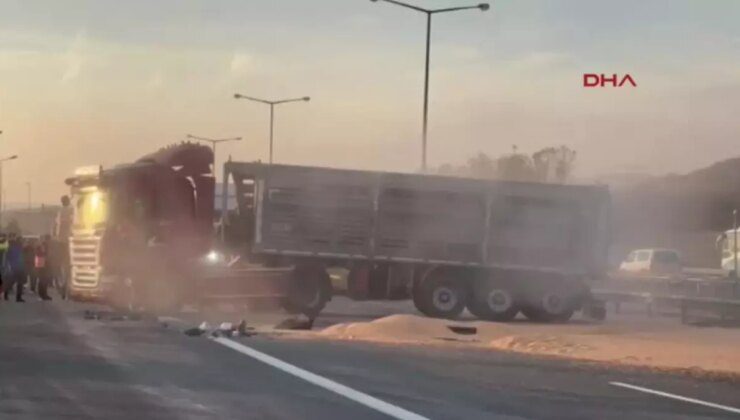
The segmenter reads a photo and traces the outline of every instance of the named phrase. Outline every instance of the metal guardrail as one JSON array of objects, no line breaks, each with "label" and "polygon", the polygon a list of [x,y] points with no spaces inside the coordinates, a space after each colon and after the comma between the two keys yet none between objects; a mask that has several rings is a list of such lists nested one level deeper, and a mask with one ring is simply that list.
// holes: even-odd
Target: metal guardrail
[{"label": "metal guardrail", "polygon": [[740,284],[734,279],[729,279],[725,276],[718,276],[698,277],[693,275],[689,276],[663,276],[627,275],[620,273],[615,273],[602,283],[595,285],[592,292],[596,299],[614,303],[618,311],[619,305],[624,302],[640,302],[645,304],[648,315],[654,315],[656,307],[674,307],[680,311],[682,323],[690,323],[693,314],[700,313],[704,314],[709,313],[718,317],[722,320],[733,319],[740,319]]}]

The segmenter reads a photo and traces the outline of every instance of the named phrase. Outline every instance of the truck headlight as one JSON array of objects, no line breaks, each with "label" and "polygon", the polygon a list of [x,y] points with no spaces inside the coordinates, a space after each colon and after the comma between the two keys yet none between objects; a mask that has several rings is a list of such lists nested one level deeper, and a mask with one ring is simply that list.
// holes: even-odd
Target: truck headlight
[{"label": "truck headlight", "polygon": [[212,250],[205,256],[205,258],[207,262],[212,264],[216,264],[222,261],[223,261],[224,257],[223,254],[219,253],[218,251]]}]

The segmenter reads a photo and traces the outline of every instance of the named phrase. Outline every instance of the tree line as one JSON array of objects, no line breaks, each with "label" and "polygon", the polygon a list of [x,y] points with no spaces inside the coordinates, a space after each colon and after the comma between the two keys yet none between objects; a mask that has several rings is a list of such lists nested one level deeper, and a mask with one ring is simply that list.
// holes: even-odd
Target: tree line
[{"label": "tree line", "polygon": [[563,183],[567,182],[573,171],[576,158],[576,152],[568,147],[564,146],[543,148],[529,155],[518,151],[517,146],[512,146],[512,152],[498,157],[494,158],[485,153],[481,152],[471,158],[463,165],[442,164],[434,172],[442,175],[467,177],[532,182]]}]

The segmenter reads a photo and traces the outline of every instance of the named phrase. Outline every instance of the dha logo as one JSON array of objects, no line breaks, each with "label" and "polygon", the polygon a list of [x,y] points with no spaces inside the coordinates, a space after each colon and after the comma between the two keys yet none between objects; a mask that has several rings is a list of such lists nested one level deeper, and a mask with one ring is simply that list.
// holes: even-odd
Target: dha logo
[{"label": "dha logo", "polygon": [[583,86],[587,88],[598,87],[607,87],[607,85],[611,83],[611,87],[622,87],[626,84],[630,84],[633,88],[638,86],[630,74],[627,74],[620,78],[615,73],[609,77],[604,74],[583,74]]}]

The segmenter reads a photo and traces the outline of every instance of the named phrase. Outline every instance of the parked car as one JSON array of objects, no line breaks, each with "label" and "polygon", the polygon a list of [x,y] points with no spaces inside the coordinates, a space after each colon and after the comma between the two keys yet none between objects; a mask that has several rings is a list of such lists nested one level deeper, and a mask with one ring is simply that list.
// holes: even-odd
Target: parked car
[{"label": "parked car", "polygon": [[666,274],[679,274],[682,270],[682,265],[680,255],[678,251],[671,249],[638,249],[630,252],[620,266],[620,271],[635,273]]}]

